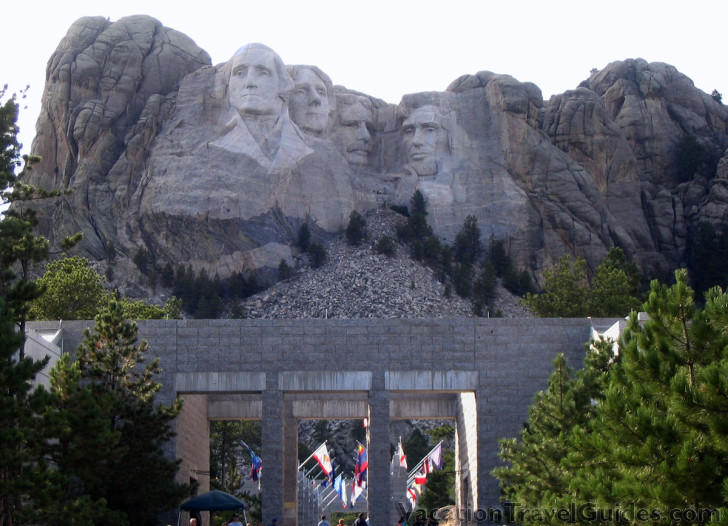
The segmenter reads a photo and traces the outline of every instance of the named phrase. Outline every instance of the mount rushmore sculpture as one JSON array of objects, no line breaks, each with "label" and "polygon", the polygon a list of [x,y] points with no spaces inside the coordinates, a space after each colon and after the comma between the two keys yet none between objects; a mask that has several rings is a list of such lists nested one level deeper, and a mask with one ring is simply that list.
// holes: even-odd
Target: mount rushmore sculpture
[{"label": "mount rushmore sculpture", "polygon": [[245,44],[225,63],[211,66],[209,57],[187,37],[143,15],[112,22],[100,17],[82,18],[73,25],[49,61],[44,102],[32,151],[43,158],[28,180],[40,186],[74,190],[42,211],[42,231],[54,241],[78,229],[86,232],[82,248],[91,258],[130,257],[142,246],[159,262],[182,263],[220,275],[277,267],[280,260],[293,258],[296,233],[305,222],[315,237],[325,240],[345,228],[350,212],[394,205],[406,206],[416,189],[424,194],[433,231],[450,242],[468,216],[476,216],[485,242],[502,239],[516,264],[538,275],[566,252],[586,259],[593,268],[614,245],[619,246],[644,269],[666,269],[684,262],[689,237],[699,221],[726,221],[726,167],[718,169],[718,177],[697,176],[678,182],[672,166],[674,147],[685,136],[695,137],[717,161],[727,146],[728,112],[722,104],[697,89],[671,65],[633,60],[614,63],[593,74],[578,88],[545,102],[537,86],[486,71],[456,79],[445,91],[406,95],[396,106],[337,85],[316,66],[285,64],[275,51],[261,44]]}]

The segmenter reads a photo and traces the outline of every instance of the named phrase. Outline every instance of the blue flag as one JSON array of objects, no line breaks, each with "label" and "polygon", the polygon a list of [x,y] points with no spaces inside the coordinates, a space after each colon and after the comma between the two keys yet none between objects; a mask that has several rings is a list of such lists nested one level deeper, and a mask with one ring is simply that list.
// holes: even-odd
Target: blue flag
[{"label": "blue flag", "polygon": [[253,451],[246,443],[245,445],[249,452],[251,456],[251,460],[252,466],[250,476],[253,481],[258,481],[260,477],[260,473],[262,468],[262,459],[257,455]]}]

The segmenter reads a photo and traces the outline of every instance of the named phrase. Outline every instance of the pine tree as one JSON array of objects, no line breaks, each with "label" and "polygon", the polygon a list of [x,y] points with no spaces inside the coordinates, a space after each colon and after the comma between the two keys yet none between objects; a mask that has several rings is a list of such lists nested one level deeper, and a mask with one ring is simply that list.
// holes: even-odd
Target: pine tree
[{"label": "pine tree", "polygon": [[365,228],[366,224],[365,220],[360,213],[355,210],[351,212],[346,230],[346,237],[349,244],[355,246],[360,244],[366,238]]},{"label": "pine tree", "polygon": [[[584,368],[575,373],[568,367],[564,354],[559,355],[554,359],[552,372],[546,390],[538,394],[529,410],[529,416],[518,439],[503,439],[500,444],[500,457],[510,465],[494,469],[493,474],[500,480],[506,499],[517,506],[515,511],[518,515],[519,507],[534,509],[549,508],[569,494],[573,474],[580,466],[584,456],[588,456],[588,451],[577,450],[578,458],[571,453],[575,450],[569,439],[591,420],[596,402],[603,398],[603,392],[612,353],[612,343],[601,339],[588,348]],[[542,524],[538,517],[516,515],[515,521],[524,524]]]},{"label": "pine tree", "polygon": [[539,294],[526,294],[521,301],[524,305],[532,310],[538,315],[544,317],[580,317],[585,315],[585,304],[588,299],[588,292],[589,287],[586,271],[586,261],[580,258],[572,263],[572,258],[566,253],[559,260],[557,265],[544,272],[544,291]]},{"label": "pine tree", "polygon": [[581,443],[595,451],[595,460],[584,465],[574,478],[573,486],[601,506],[632,505],[650,510],[718,508],[728,511],[728,427],[725,416],[728,409],[727,381],[728,359],[728,296],[717,288],[710,292],[705,311],[695,308],[693,292],[687,285],[687,272],[680,270],[675,272],[676,282],[671,288],[654,281],[645,307],[650,319],[642,324],[633,313],[620,343],[620,360],[611,373],[605,397]]},{"label": "pine tree", "polygon": [[36,281],[44,290],[44,294],[33,302],[29,313],[30,319],[39,319],[52,320],[64,319],[69,320],[92,319],[108,300],[108,296],[103,286],[103,278],[90,265],[88,259],[76,256],[68,257],[64,254],[62,258],[47,264],[45,273]]},{"label": "pine tree", "polygon": [[[59,192],[47,192],[20,182],[24,170],[29,170],[36,159],[21,156],[17,125],[18,109],[16,97],[12,96],[0,106],[0,202],[12,204],[0,220],[0,526],[44,521],[44,506],[52,501],[57,488],[57,478],[44,458],[45,433],[38,418],[48,404],[48,396],[43,388],[33,390],[33,382],[37,374],[46,365],[46,360],[37,361],[26,356],[24,351],[25,325],[30,302],[42,295],[42,289],[31,277],[32,266],[48,257],[48,240],[32,234],[37,222],[35,211],[27,205],[29,201],[56,196]],[[64,247],[71,247],[80,237],[76,236],[63,242]],[[1,89],[0,99],[5,98],[5,90]]]},{"label": "pine tree", "polygon": [[155,394],[161,385],[153,379],[160,371],[157,358],[145,365],[148,346],[144,341],[137,343],[137,325],[124,319],[121,305],[111,300],[107,311],[97,315],[94,330],[85,330],[85,339],[78,349],[75,363],[64,357],[52,371],[52,388],[59,411],[53,417],[58,430],[58,441],[52,457],[61,472],[76,482],[67,488],[68,499],[86,494],[94,502],[104,501],[109,508],[104,524],[153,524],[159,513],[175,508],[181,500],[190,494],[190,487],[174,482],[178,462],[165,458],[164,446],[173,436],[171,423],[181,409],[181,400],[168,405],[155,403]]},{"label": "pine tree", "polygon": [[474,216],[470,215],[466,219],[462,227],[456,236],[454,244],[455,257],[460,262],[472,264],[477,264],[482,254],[483,250],[482,243],[480,239],[481,232],[477,224],[477,220]]}]

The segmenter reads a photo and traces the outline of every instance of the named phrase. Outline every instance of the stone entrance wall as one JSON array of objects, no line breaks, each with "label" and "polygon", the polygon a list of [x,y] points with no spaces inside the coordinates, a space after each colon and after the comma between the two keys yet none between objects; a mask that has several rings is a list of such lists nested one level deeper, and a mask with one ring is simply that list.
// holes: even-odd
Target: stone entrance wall
[{"label": "stone entrance wall", "polygon": [[[261,418],[265,474],[262,478],[262,501],[264,525],[274,517],[283,517],[285,526],[294,526],[297,521],[296,509],[297,421],[303,418],[369,418],[369,511],[372,524],[387,525],[396,522],[390,494],[389,424],[392,419],[449,417],[457,419],[459,471],[468,475],[459,478],[456,489],[462,508],[485,509],[499,504],[499,486],[489,472],[498,464],[498,439],[519,433],[535,393],[544,388],[556,353],[565,353],[572,367],[579,367],[596,322],[607,327],[614,320],[568,319],[490,319],[222,320],[152,320],[139,322],[139,337],[148,340],[152,354],[160,357],[162,369],[160,400],[167,403],[181,395],[185,400],[184,414],[177,420],[177,438],[169,445],[170,453],[182,458],[180,480],[198,479],[204,489],[210,482],[205,476],[209,463],[209,419]],[[64,348],[75,349],[88,322],[63,322]],[[45,322],[36,322],[29,328],[42,328]]]}]

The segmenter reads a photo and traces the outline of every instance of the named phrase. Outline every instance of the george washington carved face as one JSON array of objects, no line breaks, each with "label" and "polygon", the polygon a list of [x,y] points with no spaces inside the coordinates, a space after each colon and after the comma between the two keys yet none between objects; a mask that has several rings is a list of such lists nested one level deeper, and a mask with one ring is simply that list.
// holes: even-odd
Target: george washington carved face
[{"label": "george washington carved face", "polygon": [[233,58],[228,93],[230,104],[242,115],[273,115],[280,114],[284,108],[285,81],[290,81],[281,61],[274,51],[260,44],[252,44],[241,48]]}]

